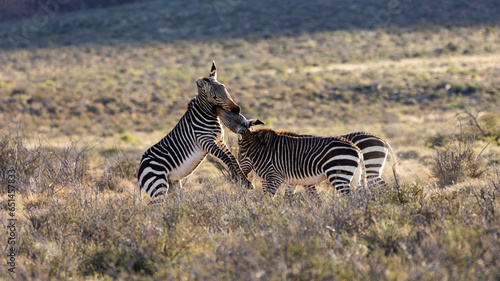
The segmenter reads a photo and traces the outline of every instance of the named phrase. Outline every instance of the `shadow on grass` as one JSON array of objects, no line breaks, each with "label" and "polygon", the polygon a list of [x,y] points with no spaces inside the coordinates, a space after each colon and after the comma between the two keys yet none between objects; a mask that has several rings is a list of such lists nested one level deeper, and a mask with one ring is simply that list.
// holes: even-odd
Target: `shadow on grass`
[{"label": "shadow on grass", "polygon": [[11,18],[0,23],[0,49],[28,49],[44,47],[89,45],[138,44],[167,43],[179,40],[197,41],[202,40],[222,40],[230,38],[242,38],[248,40],[255,40],[283,35],[294,36],[305,33],[343,30],[347,31],[397,27],[413,29],[417,28],[456,27],[482,25],[495,26],[500,24],[500,9],[496,0],[471,1],[395,0],[378,1],[368,0],[346,1],[299,0],[279,1],[255,0],[257,1],[226,0],[202,1],[198,0],[184,1],[110,1],[115,3],[134,2],[114,6],[66,12],[71,5],[82,8],[69,0],[50,0],[39,2],[27,15],[5,16],[7,12],[3,12],[5,18]]}]

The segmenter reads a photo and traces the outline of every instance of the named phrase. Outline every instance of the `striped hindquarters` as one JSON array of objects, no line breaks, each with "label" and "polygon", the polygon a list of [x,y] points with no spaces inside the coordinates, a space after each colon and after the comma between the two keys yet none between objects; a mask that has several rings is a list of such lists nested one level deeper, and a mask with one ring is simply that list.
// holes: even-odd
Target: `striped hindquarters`
[{"label": "striped hindquarters", "polygon": [[336,189],[342,193],[348,193],[351,187],[356,187],[359,183],[362,170],[358,169],[363,158],[360,150],[351,142],[342,138],[327,138],[329,141],[325,149],[322,154],[322,160],[319,164],[320,166],[326,174],[328,180]]},{"label": "striped hindquarters", "polygon": [[386,183],[381,177],[387,159],[387,155],[390,149],[390,147],[387,142],[383,139],[379,137],[369,133],[363,132],[357,132],[341,136],[347,139],[354,143],[362,152],[366,169],[367,177],[368,181],[371,186],[385,186]]}]

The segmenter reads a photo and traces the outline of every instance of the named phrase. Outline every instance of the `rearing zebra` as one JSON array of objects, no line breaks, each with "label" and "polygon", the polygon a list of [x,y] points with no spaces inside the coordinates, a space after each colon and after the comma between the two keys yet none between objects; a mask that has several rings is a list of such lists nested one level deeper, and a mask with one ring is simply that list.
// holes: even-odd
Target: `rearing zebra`
[{"label": "rearing zebra", "polygon": [[358,186],[361,181],[366,188],[366,177],[361,150],[351,142],[341,137],[298,137],[291,133],[279,133],[269,129],[249,130],[252,126],[264,123],[259,120],[247,120],[240,114],[236,114],[223,110],[218,110],[223,123],[231,130],[238,134],[239,144],[242,149],[250,159],[257,176],[262,179],[264,192],[269,192],[273,197],[282,183],[290,184],[313,185],[328,180],[339,192],[348,193],[350,189]]},{"label": "rearing zebra", "polygon": [[223,141],[223,130],[215,109],[222,108],[238,115],[241,109],[233,100],[223,84],[217,81],[217,72],[215,62],[213,62],[209,78],[201,77],[197,81],[198,95],[189,103],[187,111],[174,128],[161,140],[150,148],[143,154],[138,171],[138,196],[142,201],[141,187],[155,200],[166,195],[167,191],[175,186],[182,188],[180,180],[193,172],[209,153],[221,159],[230,169],[234,175],[239,175],[248,186],[252,186],[241,170],[236,160]]}]

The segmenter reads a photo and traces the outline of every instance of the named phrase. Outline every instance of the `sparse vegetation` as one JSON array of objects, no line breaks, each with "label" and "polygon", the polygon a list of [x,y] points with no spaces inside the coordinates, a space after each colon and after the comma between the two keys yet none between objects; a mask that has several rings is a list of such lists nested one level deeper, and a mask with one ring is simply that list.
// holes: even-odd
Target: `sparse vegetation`
[{"label": "sparse vegetation", "polygon": [[453,184],[462,181],[467,178],[478,178],[482,176],[486,170],[486,164],[481,155],[486,147],[484,147],[482,151],[478,153],[475,152],[475,139],[473,135],[469,135],[463,131],[462,123],[457,123],[456,127],[447,141],[438,145],[435,149],[433,172],[434,176],[439,179],[442,185]]},{"label": "sparse vegetation", "polygon": [[[230,280],[234,279],[253,280],[500,280],[500,225],[498,213],[500,205],[500,114],[500,31],[496,1],[306,1],[183,1],[127,1],[125,5],[69,12],[63,8],[23,41],[11,42],[12,34],[21,34],[26,22],[16,18],[0,21],[0,130],[0,171],[4,176],[9,168],[16,170],[16,213],[18,236],[16,275],[0,274],[14,280]],[[207,72],[211,60],[218,62],[219,77],[247,117],[263,119],[270,128],[319,135],[338,135],[355,131],[368,131],[388,139],[397,155],[405,184],[398,189],[393,185],[389,163],[383,177],[390,187],[371,190],[371,194],[340,196],[325,183],[318,186],[321,203],[311,200],[301,188],[292,201],[279,196],[273,201],[263,196],[258,184],[255,191],[240,187],[213,161],[206,161],[191,176],[183,180],[184,189],[155,210],[147,196],[138,204],[136,172],[143,151],[163,137],[177,122],[196,91],[194,80]],[[6,177],[1,177],[0,209],[8,211]],[[229,147],[236,151],[235,136],[226,131]],[[0,222],[5,225],[9,213],[1,211]],[[458,118],[463,121],[463,128],[452,131]],[[0,235],[0,244],[7,245],[7,236]]]},{"label": "sparse vegetation", "polygon": [[[219,177],[191,182],[182,193],[172,194],[158,213],[147,200],[135,205],[135,187],[128,186],[119,192],[108,184],[114,181],[93,181],[88,177],[95,172],[83,168],[84,173],[71,173],[71,179],[57,189],[49,189],[41,192],[37,185],[29,182],[20,184],[18,196],[18,226],[22,231],[19,247],[16,279],[31,279],[34,275],[44,279],[106,278],[131,279],[309,279],[470,279],[493,280],[499,277],[497,253],[498,249],[499,221],[495,211],[499,207],[499,173],[493,173],[484,181],[452,189],[437,189],[418,182],[402,187],[397,193],[391,187],[374,190],[369,198],[360,193],[349,197],[340,196],[325,186],[320,186],[321,204],[311,201],[305,193],[291,201],[280,198],[271,201],[259,191],[250,191],[231,184]],[[129,184],[133,168],[122,154],[108,164],[101,177],[120,178]],[[67,162],[81,163],[79,159],[88,158],[92,151],[85,149],[67,149],[53,166],[65,166]],[[44,163],[52,158],[53,151],[41,147],[25,150],[25,159],[38,158]],[[40,173],[41,182],[52,182],[51,173]],[[16,139],[7,139],[14,146]],[[6,219],[6,212],[2,212],[2,220]],[[46,164],[38,168],[46,170]],[[71,148],[80,146],[71,143]]]}]

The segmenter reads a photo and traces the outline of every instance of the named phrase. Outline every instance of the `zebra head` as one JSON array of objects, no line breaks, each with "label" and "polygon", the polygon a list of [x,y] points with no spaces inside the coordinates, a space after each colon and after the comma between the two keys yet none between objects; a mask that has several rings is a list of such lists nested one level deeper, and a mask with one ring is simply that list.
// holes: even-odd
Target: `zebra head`
[{"label": "zebra head", "polygon": [[251,134],[250,127],[257,125],[263,125],[266,123],[258,119],[252,119],[248,120],[241,114],[236,114],[232,112],[222,109],[217,109],[216,112],[219,117],[224,125],[230,130],[238,135],[238,139],[241,140],[242,135]]},{"label": "zebra head", "polygon": [[217,81],[217,71],[216,66],[213,60],[211,71],[209,77],[201,77],[195,81],[198,87],[198,95],[203,95],[208,102],[213,106],[222,108],[226,110],[230,111],[235,114],[239,114],[240,108],[233,100],[231,96],[226,89],[225,85]]}]

